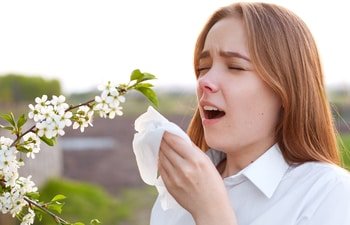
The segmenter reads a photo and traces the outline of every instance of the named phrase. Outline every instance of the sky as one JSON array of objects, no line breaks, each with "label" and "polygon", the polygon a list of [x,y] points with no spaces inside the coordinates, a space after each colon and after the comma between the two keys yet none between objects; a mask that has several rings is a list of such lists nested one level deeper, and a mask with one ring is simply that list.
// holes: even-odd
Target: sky
[{"label": "sky", "polygon": [[[131,72],[135,69],[154,74],[159,78],[154,83],[156,87],[166,87],[194,89],[195,85],[193,65],[193,52],[196,39],[203,26],[211,14],[220,7],[235,2],[234,0],[131,0],[124,1],[107,0],[0,0],[0,75],[15,73],[32,76],[38,75],[47,78],[55,78],[61,80],[64,93],[88,91],[109,80],[118,83],[127,82]],[[315,38],[319,48],[325,72],[325,79],[328,87],[339,85],[350,85],[349,63],[350,45],[350,14],[345,0],[319,1],[289,0],[273,0],[264,2],[271,2],[287,7],[301,17],[309,27]]]}]

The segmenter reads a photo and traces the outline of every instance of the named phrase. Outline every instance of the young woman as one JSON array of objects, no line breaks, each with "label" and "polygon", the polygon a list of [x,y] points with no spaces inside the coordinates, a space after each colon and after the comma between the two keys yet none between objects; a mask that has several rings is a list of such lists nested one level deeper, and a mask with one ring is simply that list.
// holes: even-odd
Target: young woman
[{"label": "young woman", "polygon": [[188,130],[193,143],[189,144],[177,136],[167,133],[163,137],[159,154],[159,171],[168,190],[183,208],[163,210],[158,199],[152,210],[151,225],[321,225],[350,225],[350,174],[341,168],[334,127],[324,88],[323,74],[317,49],[312,35],[302,20],[287,9],[272,4],[260,3],[238,3],[222,8],[212,15],[199,36],[195,50],[194,62],[198,84],[197,91],[199,104]]}]

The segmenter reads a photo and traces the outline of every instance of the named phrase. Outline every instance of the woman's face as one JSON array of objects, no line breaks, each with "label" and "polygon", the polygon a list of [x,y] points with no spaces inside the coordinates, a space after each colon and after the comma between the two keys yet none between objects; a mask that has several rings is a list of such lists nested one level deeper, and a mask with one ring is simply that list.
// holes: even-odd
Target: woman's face
[{"label": "woman's face", "polygon": [[243,150],[249,148],[270,147],[275,141],[274,132],[278,119],[281,104],[278,96],[268,87],[254,70],[247,47],[247,36],[241,20],[233,17],[229,17],[221,20],[214,25],[209,32],[206,38],[203,50],[201,54],[198,69],[199,73],[197,90],[197,94],[199,102],[199,108],[207,144],[212,148],[223,151],[227,153]]}]

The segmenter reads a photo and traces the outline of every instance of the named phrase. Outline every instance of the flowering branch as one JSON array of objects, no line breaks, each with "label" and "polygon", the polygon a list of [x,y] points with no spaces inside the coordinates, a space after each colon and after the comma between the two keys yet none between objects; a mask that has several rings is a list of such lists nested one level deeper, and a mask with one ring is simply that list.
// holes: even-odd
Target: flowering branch
[{"label": "flowering branch", "polygon": [[[33,125],[32,127],[27,130],[27,131],[22,134],[18,136],[17,137],[15,141],[13,142],[11,146],[15,146],[16,143],[24,136],[28,133],[31,132],[35,133],[36,131],[36,125]],[[84,103],[78,104],[79,105],[69,107],[66,111],[67,112],[80,107],[81,106],[85,105],[89,105],[89,104],[94,102],[96,100],[90,100]]]},{"label": "flowering branch", "polygon": [[[48,146],[53,146],[56,142],[57,137],[65,135],[64,128],[72,125],[73,129],[79,129],[82,133],[88,126],[92,126],[93,114],[98,113],[100,117],[105,118],[113,119],[116,115],[121,116],[123,115],[121,103],[125,102],[125,94],[131,90],[137,90],[146,96],[154,105],[158,106],[158,100],[156,94],[152,89],[153,85],[145,81],[156,79],[154,75],[147,73],[143,73],[138,70],[134,70],[131,75],[128,84],[122,84],[118,85],[108,82],[104,85],[101,85],[97,88],[102,92],[99,96],[80,104],[73,106],[68,105],[64,96],[54,96],[49,100],[46,95],[35,98],[35,105],[30,104],[29,109],[28,118],[34,120],[35,124],[26,131],[22,132],[23,125],[27,122],[27,118],[23,113],[17,120],[12,113],[0,115],[1,118],[8,122],[8,126],[0,125],[0,128],[8,130],[17,138],[14,140],[1,136],[0,139],[0,211],[4,214],[10,213],[13,217],[17,217],[21,221],[21,225],[29,225],[33,224],[37,212],[43,212],[48,214],[53,217],[57,224],[83,225],[83,223],[70,223],[66,221],[53,212],[61,213],[63,204],[60,201],[66,198],[62,195],[56,195],[50,202],[44,203],[39,202],[37,188],[29,175],[27,178],[19,177],[18,169],[24,165],[23,161],[17,158],[17,152],[25,153],[27,157],[34,159],[36,154],[40,152],[41,141],[45,142]],[[89,223],[93,225],[101,223],[95,219]]]},{"label": "flowering branch", "polygon": [[31,208],[32,206],[33,205],[38,208],[40,209],[54,218],[55,221],[60,224],[71,224],[60,217],[50,211],[43,206],[34,201],[27,197],[24,197],[24,200],[28,203]]}]

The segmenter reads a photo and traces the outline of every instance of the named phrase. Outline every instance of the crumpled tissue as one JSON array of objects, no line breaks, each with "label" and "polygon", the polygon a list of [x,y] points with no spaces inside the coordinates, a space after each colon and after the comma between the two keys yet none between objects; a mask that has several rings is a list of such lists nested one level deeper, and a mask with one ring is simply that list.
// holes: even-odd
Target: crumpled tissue
[{"label": "crumpled tissue", "polygon": [[166,210],[176,208],[180,206],[167,190],[161,176],[157,177],[158,167],[158,155],[161,141],[165,131],[172,133],[179,136],[190,143],[191,141],[187,134],[179,127],[175,123],[170,122],[152,107],[150,106],[146,112],[138,117],[135,121],[135,130],[138,132],[134,134],[133,145],[133,150],[136,157],[136,160],[141,177],[144,182],[150,185],[154,185],[157,189],[159,193],[159,199],[163,210]]}]

